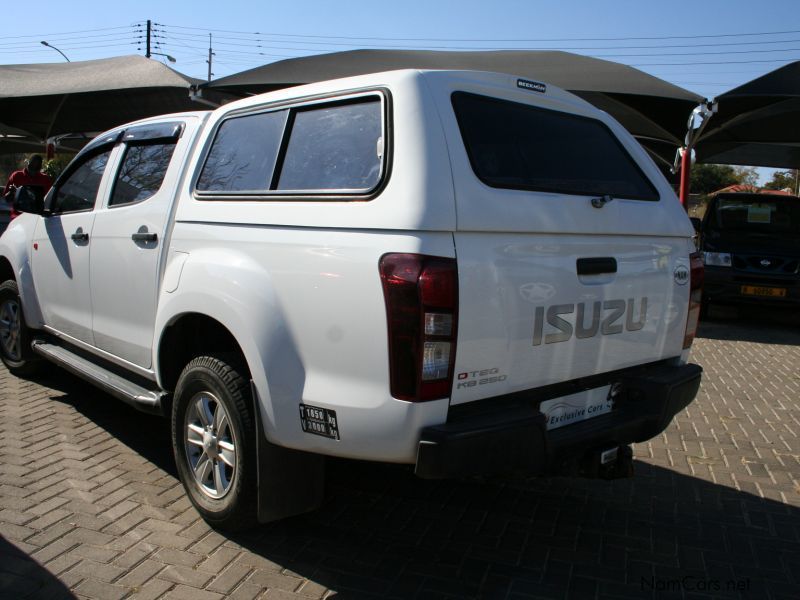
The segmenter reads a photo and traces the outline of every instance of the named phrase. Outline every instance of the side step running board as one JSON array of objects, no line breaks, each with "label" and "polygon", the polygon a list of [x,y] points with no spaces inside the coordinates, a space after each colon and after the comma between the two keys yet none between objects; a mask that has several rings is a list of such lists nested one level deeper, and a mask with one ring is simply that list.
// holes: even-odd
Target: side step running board
[{"label": "side step running board", "polygon": [[75,375],[90,382],[108,393],[140,410],[150,413],[162,414],[162,402],[165,392],[149,390],[134,383],[98,365],[63,347],[40,340],[33,340],[32,349],[38,354]]}]

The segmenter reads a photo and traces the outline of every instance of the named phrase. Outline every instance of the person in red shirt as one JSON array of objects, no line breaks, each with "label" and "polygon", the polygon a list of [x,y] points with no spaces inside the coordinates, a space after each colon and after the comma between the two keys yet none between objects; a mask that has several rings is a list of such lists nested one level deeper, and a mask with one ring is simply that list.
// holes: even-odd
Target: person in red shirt
[{"label": "person in red shirt", "polygon": [[14,209],[13,205],[14,195],[17,188],[21,186],[38,186],[42,188],[43,195],[47,193],[52,185],[51,178],[45,174],[41,172],[42,164],[42,157],[39,155],[32,155],[29,159],[26,167],[21,170],[15,171],[10,175],[3,191],[3,197],[11,206],[11,219],[15,218],[19,213]]}]

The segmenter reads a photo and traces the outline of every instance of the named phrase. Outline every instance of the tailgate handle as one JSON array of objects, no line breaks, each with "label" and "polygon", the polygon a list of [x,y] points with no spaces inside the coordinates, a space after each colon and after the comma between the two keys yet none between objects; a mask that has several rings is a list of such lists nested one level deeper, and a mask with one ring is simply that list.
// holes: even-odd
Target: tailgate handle
[{"label": "tailgate handle", "polygon": [[617,273],[617,262],[615,258],[611,257],[594,257],[592,258],[580,258],[576,260],[577,275],[591,275]]}]

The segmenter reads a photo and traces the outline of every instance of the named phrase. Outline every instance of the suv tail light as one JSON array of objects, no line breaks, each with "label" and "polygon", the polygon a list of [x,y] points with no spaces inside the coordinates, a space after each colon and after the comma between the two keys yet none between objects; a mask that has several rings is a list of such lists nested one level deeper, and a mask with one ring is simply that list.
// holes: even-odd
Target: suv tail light
[{"label": "suv tail light", "polygon": [[683,348],[686,349],[691,347],[696,334],[701,310],[702,290],[704,275],[704,268],[702,256],[698,251],[690,255],[690,291],[689,306]]},{"label": "suv tail light", "polygon": [[457,268],[455,259],[415,254],[385,254],[380,260],[379,267],[387,313],[391,393],[394,398],[410,401],[424,401],[449,397],[451,393],[457,336],[458,292]]}]

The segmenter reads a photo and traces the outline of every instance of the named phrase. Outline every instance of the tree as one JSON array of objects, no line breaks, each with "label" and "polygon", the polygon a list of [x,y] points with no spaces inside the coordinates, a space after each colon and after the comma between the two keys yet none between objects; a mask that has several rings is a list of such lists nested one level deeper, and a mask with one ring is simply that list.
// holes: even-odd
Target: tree
[{"label": "tree", "polygon": [[12,172],[24,167],[24,163],[25,155],[18,153],[16,154],[12,154],[0,155],[0,193],[2,193],[2,188],[5,184],[8,178]]},{"label": "tree", "polygon": [[75,155],[71,153],[65,154],[55,154],[53,159],[48,159],[43,166],[43,172],[49,176],[54,181],[66,167]]},{"label": "tree", "polygon": [[735,167],[728,165],[706,164],[696,164],[692,167],[691,176],[691,193],[696,194],[706,195],[732,185],[745,185],[757,188],[758,184],[758,173],[756,167]]},{"label": "tree", "polygon": [[735,167],[734,171],[738,184],[758,187],[759,176],[756,167]]},{"label": "tree", "polygon": [[797,192],[796,188],[798,179],[798,172],[797,168],[792,170],[784,171],[776,171],[774,172],[771,180],[764,185],[764,188],[774,190],[782,190],[787,189]]},{"label": "tree", "polygon": [[736,184],[740,182],[736,172],[734,168],[728,165],[704,164],[695,164],[691,170],[691,193],[706,195],[725,187]]}]

